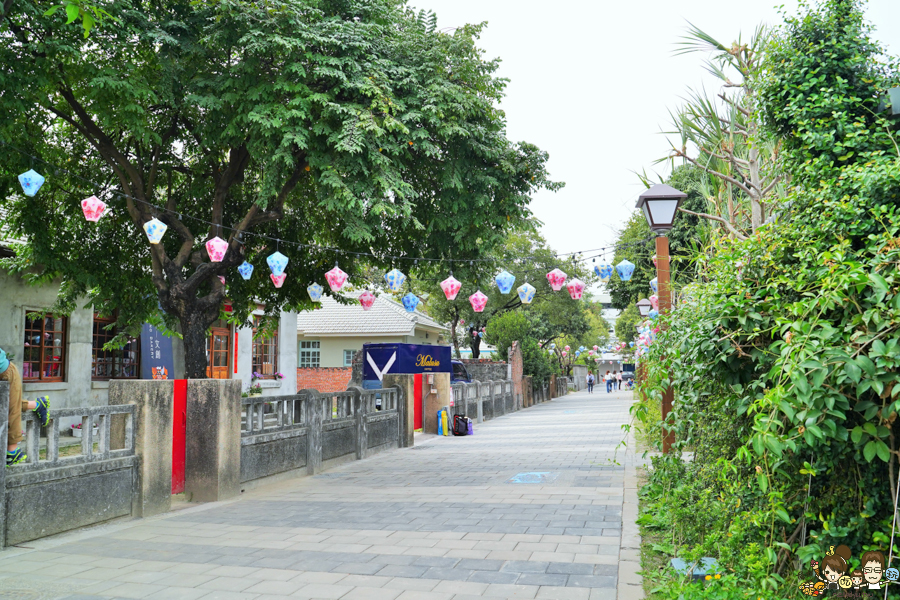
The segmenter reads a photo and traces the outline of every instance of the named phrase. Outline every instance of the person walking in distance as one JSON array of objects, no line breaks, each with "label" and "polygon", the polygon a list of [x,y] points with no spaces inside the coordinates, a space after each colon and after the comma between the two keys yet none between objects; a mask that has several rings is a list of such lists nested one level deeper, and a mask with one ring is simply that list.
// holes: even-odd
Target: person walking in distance
[{"label": "person walking in distance", "polygon": [[617,390],[617,371],[613,371],[611,377],[612,386],[612,390],[615,391]]},{"label": "person walking in distance", "polygon": [[622,380],[623,376],[623,372],[618,372],[616,376],[617,382],[617,390],[621,390]]},{"label": "person walking in distance", "polygon": [[606,383],[606,387],[608,395],[611,391],[612,381],[612,376],[609,370],[607,370],[604,379]]},{"label": "person walking in distance", "polygon": [[588,376],[587,377],[587,385],[589,393],[593,393],[594,379],[594,377],[593,372],[589,372]]},{"label": "person walking in distance", "polygon": [[9,396],[6,467],[24,462],[27,457],[25,453],[18,445],[22,438],[22,431],[21,414],[26,410],[33,410],[40,425],[46,427],[49,423],[49,400],[46,396],[39,398],[35,401],[24,402],[22,396],[22,380],[17,368],[7,357],[6,353],[0,347],[0,381],[9,382]]}]

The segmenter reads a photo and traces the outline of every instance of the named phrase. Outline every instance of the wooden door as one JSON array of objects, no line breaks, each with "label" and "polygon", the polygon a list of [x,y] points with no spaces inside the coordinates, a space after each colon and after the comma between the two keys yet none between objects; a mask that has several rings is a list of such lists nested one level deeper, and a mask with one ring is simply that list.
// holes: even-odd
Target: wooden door
[{"label": "wooden door", "polygon": [[228,379],[228,369],[230,332],[227,328],[213,327],[211,333],[208,344],[208,360],[207,377],[215,379]]}]

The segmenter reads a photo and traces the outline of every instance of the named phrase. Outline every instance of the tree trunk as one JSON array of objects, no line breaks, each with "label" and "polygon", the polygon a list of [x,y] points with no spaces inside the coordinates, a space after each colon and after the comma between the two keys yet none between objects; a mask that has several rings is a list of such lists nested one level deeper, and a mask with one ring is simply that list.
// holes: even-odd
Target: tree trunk
[{"label": "tree trunk", "polygon": [[200,314],[190,314],[180,318],[185,356],[185,377],[189,379],[208,379],[208,349],[209,339],[208,330],[216,318],[209,319]]},{"label": "tree trunk", "polygon": [[457,328],[459,321],[459,317],[455,316],[451,324],[451,342],[454,352],[456,359],[460,359],[461,355],[459,346],[459,342],[457,336]]},{"label": "tree trunk", "polygon": [[751,227],[754,232],[762,225],[764,218],[762,211],[762,186],[759,169],[759,151],[755,145],[750,148],[749,159],[750,185],[751,193],[750,197],[751,209]]}]

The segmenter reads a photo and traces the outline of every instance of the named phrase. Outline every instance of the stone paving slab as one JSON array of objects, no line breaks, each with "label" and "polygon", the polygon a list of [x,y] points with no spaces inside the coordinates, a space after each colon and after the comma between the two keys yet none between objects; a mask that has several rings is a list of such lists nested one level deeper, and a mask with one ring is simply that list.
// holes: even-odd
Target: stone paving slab
[{"label": "stone paving slab", "polygon": [[[391,451],[314,476],[260,486],[233,501],[200,505],[153,518],[109,525],[32,543],[0,553],[0,599],[85,600],[133,599],[198,600],[354,599],[367,600],[463,600],[471,598],[612,599],[626,582],[630,598],[635,593],[633,504],[634,478],[634,457],[620,448],[632,393],[603,394],[581,392],[476,426],[474,437],[422,436],[415,448]],[[623,531],[628,544],[622,549]]]}]

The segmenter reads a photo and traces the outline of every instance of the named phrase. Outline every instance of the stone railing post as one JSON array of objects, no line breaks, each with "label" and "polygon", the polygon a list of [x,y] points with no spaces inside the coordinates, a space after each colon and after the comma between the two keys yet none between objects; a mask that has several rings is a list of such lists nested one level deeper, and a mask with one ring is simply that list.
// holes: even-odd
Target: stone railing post
[{"label": "stone railing post", "polygon": [[234,497],[240,493],[241,413],[241,380],[189,379],[187,389],[185,493],[188,501],[205,502],[217,501]]},{"label": "stone railing post", "polygon": [[[370,401],[375,399],[371,396],[366,394],[361,387],[352,386],[347,389],[354,394],[352,402],[354,409],[354,414],[356,421],[356,457],[358,461],[366,458],[368,446],[367,425],[367,416],[374,407],[369,406]],[[384,402],[382,399],[382,407],[384,407]]]},{"label": "stone railing post", "polygon": [[482,386],[481,382],[476,382],[468,385],[474,385],[476,394],[477,418],[477,423],[484,423],[484,412],[482,390]]},{"label": "stone railing post", "polygon": [[[0,500],[3,508],[0,512],[0,549],[4,548],[6,544],[7,517],[6,502],[6,468],[4,464],[0,469]],[[0,439],[7,440],[8,422],[7,418],[9,407],[9,395],[10,383],[5,381],[0,383],[0,416]]]},{"label": "stone railing post", "polygon": [[[397,391],[397,402],[399,421],[399,442],[398,447],[402,448],[414,446],[414,437],[415,427],[414,416],[415,412],[414,375],[404,374],[385,374],[382,383],[383,389],[393,389]],[[424,406],[419,407],[423,412],[423,429],[425,424]]]},{"label": "stone railing post", "polygon": [[324,414],[324,399],[316,389],[304,389],[298,393],[306,396],[303,405],[304,416],[303,422],[307,427],[307,475],[314,475],[322,470],[322,430]]},{"label": "stone railing post", "polygon": [[[110,380],[108,399],[109,405],[135,404],[133,431],[136,457],[138,462],[136,487],[132,514],[136,517],[146,517],[167,512],[171,509],[172,481],[172,462],[174,403],[174,381],[132,380]],[[110,437],[110,447],[116,449],[125,448],[125,416],[112,418]]]}]

